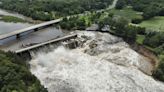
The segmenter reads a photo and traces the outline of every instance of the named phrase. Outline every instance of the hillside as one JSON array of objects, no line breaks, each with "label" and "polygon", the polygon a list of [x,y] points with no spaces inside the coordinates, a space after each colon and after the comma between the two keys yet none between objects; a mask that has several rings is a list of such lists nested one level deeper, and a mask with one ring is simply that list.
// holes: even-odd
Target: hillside
[{"label": "hillside", "polygon": [[16,55],[12,53],[9,52],[7,53],[0,51],[0,92],[47,92],[47,90],[41,85],[39,81],[35,76],[31,74],[25,61],[21,59]]}]

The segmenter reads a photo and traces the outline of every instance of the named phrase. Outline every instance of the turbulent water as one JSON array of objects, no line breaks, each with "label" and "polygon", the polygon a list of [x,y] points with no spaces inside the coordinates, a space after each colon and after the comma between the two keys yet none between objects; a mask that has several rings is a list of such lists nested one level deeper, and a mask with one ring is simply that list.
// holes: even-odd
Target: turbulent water
[{"label": "turbulent water", "polygon": [[92,32],[77,32],[78,36],[77,40],[79,41],[81,47],[71,50],[64,48],[66,47],[60,46],[51,52],[47,53],[39,53],[34,56],[33,60],[30,61],[31,68],[31,72],[38,78],[45,87],[47,87],[49,92],[164,92],[164,87],[163,83],[158,82],[154,80],[151,76],[145,74],[151,74],[152,66],[146,58],[140,55],[131,49],[129,47],[122,39],[118,38],[106,33]]}]

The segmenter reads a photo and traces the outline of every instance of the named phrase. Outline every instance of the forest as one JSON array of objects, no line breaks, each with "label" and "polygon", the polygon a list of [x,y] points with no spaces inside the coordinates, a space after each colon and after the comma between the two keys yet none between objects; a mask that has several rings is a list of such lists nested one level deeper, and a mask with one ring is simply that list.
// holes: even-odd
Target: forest
[{"label": "forest", "polygon": [[45,21],[55,19],[53,18],[58,18],[64,16],[72,15],[82,13],[86,11],[93,11],[95,10],[107,8],[112,2],[114,0],[66,0],[68,1],[62,0],[0,0],[1,4],[0,3],[0,8],[17,12],[26,16],[31,17],[35,20],[41,20]]},{"label": "forest", "polygon": [[31,73],[28,67],[28,65],[25,61],[15,54],[11,52],[6,52],[8,53],[1,51],[0,52],[0,92],[47,92],[47,89],[46,89],[42,86],[37,78],[33,75]]}]

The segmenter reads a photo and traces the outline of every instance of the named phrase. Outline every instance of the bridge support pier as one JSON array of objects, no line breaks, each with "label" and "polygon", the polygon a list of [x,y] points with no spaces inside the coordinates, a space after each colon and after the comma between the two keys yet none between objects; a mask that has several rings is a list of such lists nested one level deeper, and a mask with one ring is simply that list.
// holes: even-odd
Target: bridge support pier
[{"label": "bridge support pier", "polygon": [[28,61],[32,59],[32,57],[29,51],[26,52],[18,53],[17,54],[17,55],[24,59],[26,61]]},{"label": "bridge support pier", "polygon": [[33,30],[35,31],[34,32],[38,31],[40,29],[37,28]]},{"label": "bridge support pier", "polygon": [[18,40],[20,38],[20,34],[17,34],[16,37]]}]

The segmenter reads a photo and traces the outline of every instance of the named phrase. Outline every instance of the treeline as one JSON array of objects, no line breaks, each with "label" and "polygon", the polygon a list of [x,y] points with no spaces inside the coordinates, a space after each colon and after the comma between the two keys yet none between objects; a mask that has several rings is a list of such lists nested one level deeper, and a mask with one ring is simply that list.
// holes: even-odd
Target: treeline
[{"label": "treeline", "polygon": [[25,61],[24,61],[19,57],[17,55],[10,52],[5,53],[7,52],[0,51],[0,92],[47,92],[47,89],[46,89],[41,85],[39,81],[35,76],[31,74]]},{"label": "treeline", "polygon": [[142,35],[146,37],[145,38],[143,41],[142,45],[147,47],[153,51],[159,58],[160,63],[158,67],[153,73],[153,77],[161,81],[164,81],[164,32],[160,32],[154,31],[146,30],[146,28],[138,26],[131,24],[129,24],[129,21],[125,18],[119,16],[115,16],[112,14],[106,14],[106,12],[104,13],[94,13],[83,16],[79,16],[68,18],[64,18],[62,22],[58,24],[62,27],[60,28],[71,30],[83,30],[88,29],[86,28],[92,25],[92,24],[96,24],[99,26],[98,31],[104,31],[102,30],[107,24],[109,27],[109,28],[107,32],[109,32],[114,35],[124,38],[124,40],[130,43],[137,43],[137,41],[136,39],[138,35]]},{"label": "treeline", "polygon": [[33,19],[38,20],[50,20],[54,18],[54,17],[57,18],[63,16],[71,15],[76,14],[83,13],[85,11],[89,11],[101,9],[107,8],[112,2],[114,0],[0,0],[1,4],[0,3],[0,8],[1,8],[17,12],[26,16],[32,17]]},{"label": "treeline", "polygon": [[133,7],[132,8],[136,11],[143,12],[143,15],[142,15],[145,20],[146,18],[146,20],[151,18],[155,16],[164,16],[164,0],[118,0],[118,4],[117,2],[116,7],[117,9],[121,9],[126,6],[128,5]]},{"label": "treeline", "polygon": [[99,31],[103,31],[103,27],[104,29],[106,26],[110,26],[109,27],[107,32],[109,32],[113,34],[124,38],[126,41],[131,42],[135,42],[136,38],[138,32],[141,32],[139,31],[143,29],[141,27],[133,26],[134,25],[129,25],[129,21],[126,19],[122,17],[113,16],[113,14],[109,14],[105,15],[105,13],[94,13],[84,16],[79,16],[68,18],[64,18],[62,22],[58,24],[62,27],[61,28],[69,30],[85,30],[85,29],[93,24],[97,24],[99,28],[98,29]]}]

